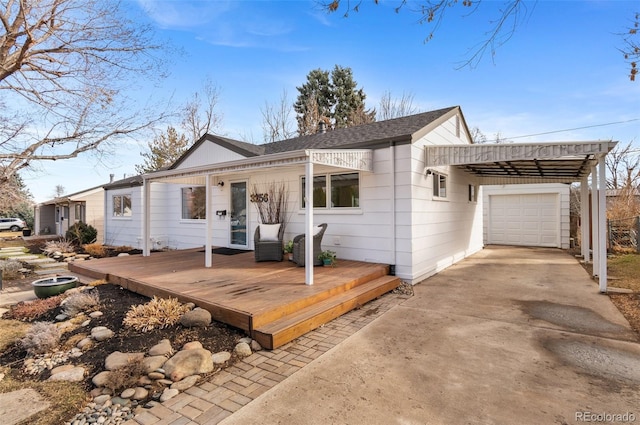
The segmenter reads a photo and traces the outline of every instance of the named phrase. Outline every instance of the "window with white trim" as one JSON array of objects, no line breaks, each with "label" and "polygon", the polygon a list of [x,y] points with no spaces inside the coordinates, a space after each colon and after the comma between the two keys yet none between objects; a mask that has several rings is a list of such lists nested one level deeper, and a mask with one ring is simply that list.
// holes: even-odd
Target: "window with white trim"
[{"label": "window with white trim", "polygon": [[112,197],[113,203],[113,217],[132,217],[131,195],[126,195],[115,195]]},{"label": "window with white trim", "polygon": [[436,172],[432,173],[433,183],[433,197],[443,198],[447,198],[447,176]]},{"label": "window with white trim", "polygon": [[[313,181],[313,208],[359,208],[359,173],[340,173],[314,176]],[[305,208],[305,192],[306,184],[305,177],[301,177],[301,207]]]},{"label": "window with white trim", "polygon": [[204,186],[198,186],[196,187],[186,187],[181,189],[181,197],[182,213],[181,218],[184,219],[202,220],[206,219],[206,192]]}]

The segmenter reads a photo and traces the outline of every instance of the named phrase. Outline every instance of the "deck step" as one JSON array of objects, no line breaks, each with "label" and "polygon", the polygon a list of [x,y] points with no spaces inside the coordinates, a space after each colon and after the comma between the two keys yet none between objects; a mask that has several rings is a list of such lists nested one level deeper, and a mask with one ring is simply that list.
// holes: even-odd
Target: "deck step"
[{"label": "deck step", "polygon": [[382,276],[354,287],[349,290],[302,309],[294,313],[253,330],[253,338],[259,342],[264,348],[273,349],[283,345],[292,340],[344,314],[349,311],[359,307],[372,300],[396,288],[400,283],[400,279],[394,276]]}]

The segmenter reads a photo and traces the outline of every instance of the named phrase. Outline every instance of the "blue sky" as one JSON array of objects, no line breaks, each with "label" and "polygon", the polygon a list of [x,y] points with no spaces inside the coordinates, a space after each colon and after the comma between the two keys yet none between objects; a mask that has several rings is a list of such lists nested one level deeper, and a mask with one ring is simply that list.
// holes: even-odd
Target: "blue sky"
[{"label": "blue sky", "polygon": [[[157,38],[168,42],[176,53],[170,57],[169,76],[157,87],[144,87],[144,82],[132,81],[132,88],[142,84],[141,99],[151,96],[161,102],[170,98],[177,104],[186,100],[209,78],[220,90],[218,109],[223,118],[218,133],[231,138],[263,143],[261,108],[267,103],[277,104],[284,89],[292,102],[298,94],[295,87],[303,84],[309,71],[318,68],[331,70],[336,64],[352,68],[355,79],[367,94],[366,106],[376,108],[382,95],[389,90],[394,98],[408,92],[421,112],[460,104],[469,127],[477,127],[490,138],[498,133],[517,142],[611,139],[640,146],[640,81],[629,82],[627,67],[619,50],[622,46],[621,34],[639,9],[638,1],[542,1],[526,3],[527,9],[510,41],[498,48],[495,57],[485,56],[475,68],[458,68],[490,28],[490,21],[498,17],[502,1],[484,1],[474,15],[460,7],[451,10],[432,40],[424,44],[431,27],[417,24],[418,15],[406,10],[394,13],[398,1],[382,1],[376,6],[372,1],[364,0],[360,10],[344,18],[342,12],[326,15],[314,1],[226,1],[130,0],[123,5],[142,21],[153,24]],[[91,156],[44,165],[41,173],[22,176],[38,202],[51,198],[58,183],[71,193],[108,182],[110,172],[118,178],[135,173],[134,165],[143,161],[139,153],[149,138],[123,147],[100,162]],[[536,136],[520,137],[549,132],[555,133]]]}]

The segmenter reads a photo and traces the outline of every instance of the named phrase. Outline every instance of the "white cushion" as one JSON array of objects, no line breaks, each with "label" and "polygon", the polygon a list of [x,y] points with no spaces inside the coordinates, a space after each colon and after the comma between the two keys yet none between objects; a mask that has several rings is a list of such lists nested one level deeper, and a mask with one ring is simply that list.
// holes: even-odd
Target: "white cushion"
[{"label": "white cushion", "polygon": [[313,236],[317,235],[322,231],[323,227],[319,226],[315,227],[314,231]]},{"label": "white cushion", "polygon": [[280,228],[281,224],[280,223],[276,224],[260,224],[260,241],[278,241],[278,235]]}]

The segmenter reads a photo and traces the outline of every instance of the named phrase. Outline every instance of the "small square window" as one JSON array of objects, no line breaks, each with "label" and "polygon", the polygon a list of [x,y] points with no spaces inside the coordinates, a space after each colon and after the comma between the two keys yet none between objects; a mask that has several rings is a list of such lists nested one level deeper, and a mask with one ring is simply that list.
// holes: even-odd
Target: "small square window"
[{"label": "small square window", "polygon": [[472,184],[471,183],[468,187],[468,200],[471,202],[477,202],[477,186]]},{"label": "small square window", "polygon": [[439,173],[433,173],[433,197],[446,198],[447,194],[447,176]]}]

